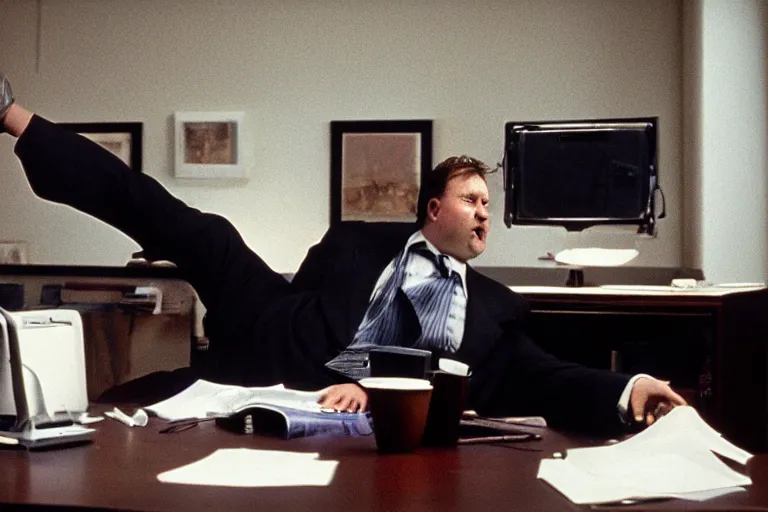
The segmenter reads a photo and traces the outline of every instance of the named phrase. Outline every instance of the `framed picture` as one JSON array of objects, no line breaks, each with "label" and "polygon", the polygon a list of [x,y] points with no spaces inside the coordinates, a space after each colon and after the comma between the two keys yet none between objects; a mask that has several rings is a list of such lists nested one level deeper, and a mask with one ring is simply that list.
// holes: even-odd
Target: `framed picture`
[{"label": "framed picture", "polygon": [[78,133],[95,142],[115,155],[132,169],[138,172],[142,172],[142,152],[143,124],[138,122],[101,122],[97,123],[57,123],[61,127]]},{"label": "framed picture", "polygon": [[8,264],[12,265],[25,264],[29,263],[28,258],[27,243],[22,241],[0,241],[0,264]]},{"label": "framed picture", "polygon": [[415,222],[421,177],[432,168],[432,120],[406,120],[402,121],[331,121],[331,223],[350,221],[385,222]]},{"label": "framed picture", "polygon": [[242,152],[244,112],[175,112],[175,177],[182,178],[219,179],[224,178],[245,178],[245,169]]}]

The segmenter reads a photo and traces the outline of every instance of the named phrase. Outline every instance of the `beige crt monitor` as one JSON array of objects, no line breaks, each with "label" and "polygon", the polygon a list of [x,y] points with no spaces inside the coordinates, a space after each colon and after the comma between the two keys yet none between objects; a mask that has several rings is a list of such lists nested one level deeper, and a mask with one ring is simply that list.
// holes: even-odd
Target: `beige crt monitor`
[{"label": "beige crt monitor", "polygon": [[77,311],[60,309],[15,312],[11,313],[0,308],[0,405],[1,433],[4,437],[18,439],[19,443],[30,448],[88,441],[92,430],[75,425],[74,418],[87,411],[88,405],[86,382],[83,333],[81,318]]},{"label": "beige crt monitor", "polygon": [[[30,407],[30,414],[34,415],[45,412],[51,416],[57,412],[81,413],[86,411],[88,406],[82,321],[77,311],[62,309],[15,312],[10,313],[16,324],[20,346],[21,360],[28,371],[25,375],[25,387]],[[8,327],[4,317],[0,316],[0,339],[2,339],[2,359],[0,359],[0,415],[16,415],[12,392],[11,368],[9,362]],[[32,399],[37,391],[37,384],[41,390],[44,403],[44,410],[34,410],[42,405]]]}]

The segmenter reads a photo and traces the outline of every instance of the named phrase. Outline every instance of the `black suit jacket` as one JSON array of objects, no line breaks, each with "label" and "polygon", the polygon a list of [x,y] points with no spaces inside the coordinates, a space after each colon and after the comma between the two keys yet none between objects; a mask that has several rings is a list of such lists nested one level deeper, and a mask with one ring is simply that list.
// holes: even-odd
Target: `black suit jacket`
[{"label": "black suit jacket", "polygon": [[[592,431],[610,431],[620,425],[617,409],[618,398],[629,380],[627,376],[594,370],[556,359],[540,349],[524,333],[524,323],[528,308],[523,298],[468,266],[467,277],[468,298],[464,336],[459,351],[452,357],[468,364],[473,372],[470,384],[469,405],[484,414],[526,414],[545,415],[552,424]],[[384,269],[403,247],[417,226],[396,224],[348,223],[332,227],[317,246],[312,247],[293,281],[298,290],[311,290],[319,293],[322,313],[340,348],[346,347],[352,340],[366,312],[370,296],[377,280]]]},{"label": "black suit jacket", "polygon": [[[249,249],[227,219],[191,208],[172,196],[151,177],[127,169],[120,160],[83,137],[60,129],[36,116],[15,147],[33,189],[40,197],[69,205],[102,220],[126,233],[142,246],[148,258],[173,260],[195,289],[208,310],[205,329],[210,338],[212,363],[202,375],[221,382],[261,386],[281,382],[296,388],[316,388],[342,381],[341,377],[325,369],[324,364],[349,345],[365,313],[376,280],[416,228],[412,225],[351,223],[334,226],[308,254],[290,285]],[[523,334],[526,303],[509,289],[469,268],[467,272],[468,299],[464,339],[455,357],[472,367],[468,406],[486,414],[541,414],[553,424],[603,432],[619,426],[616,404],[629,378],[560,361],[543,352]]]}]

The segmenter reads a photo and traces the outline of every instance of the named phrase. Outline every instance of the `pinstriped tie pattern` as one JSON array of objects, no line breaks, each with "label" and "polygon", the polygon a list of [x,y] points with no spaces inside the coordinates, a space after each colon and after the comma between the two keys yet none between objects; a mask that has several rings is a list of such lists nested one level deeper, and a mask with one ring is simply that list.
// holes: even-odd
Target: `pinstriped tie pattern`
[{"label": "pinstriped tie pattern", "polygon": [[405,275],[405,270],[410,253],[402,251],[396,256],[393,272],[369,307],[350,348],[360,345],[400,345],[402,341],[402,313],[403,301],[396,298],[401,289]]},{"label": "pinstriped tie pattern", "polygon": [[[396,257],[392,274],[370,305],[352,342],[347,349],[325,365],[330,368],[355,379],[369,376],[368,355],[374,346],[407,346],[434,351],[449,350],[452,345],[446,328],[454,291],[461,283],[460,275],[446,267],[444,255],[437,256],[427,249],[423,242],[413,245],[408,252],[401,251]],[[422,254],[435,264],[434,273],[428,280],[404,292],[402,288],[409,257],[415,253]],[[420,326],[414,326],[417,332],[407,332],[406,320],[407,308],[412,308],[411,317],[415,311]]]},{"label": "pinstriped tie pattern", "polygon": [[405,291],[406,295],[412,304],[421,325],[421,335],[413,346],[417,348],[432,350],[449,350],[452,346],[447,330],[447,324],[454,293],[456,289],[461,283],[461,279],[458,273],[449,269],[446,264],[447,256],[443,255],[436,255],[425,248],[414,250],[433,261],[435,265],[435,275],[429,280]]}]

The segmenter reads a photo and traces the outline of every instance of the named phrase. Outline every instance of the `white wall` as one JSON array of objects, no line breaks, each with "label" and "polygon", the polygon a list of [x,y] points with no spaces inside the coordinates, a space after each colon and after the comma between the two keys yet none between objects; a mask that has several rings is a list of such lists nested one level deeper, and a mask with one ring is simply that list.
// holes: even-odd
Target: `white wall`
[{"label": "white wall", "polygon": [[[338,1],[278,0],[213,2],[195,1],[42,0],[39,20],[36,1],[0,0],[0,68],[10,76],[19,102],[56,121],[143,121],[145,171],[193,206],[227,215],[240,229],[249,245],[279,271],[295,271],[308,246],[320,238],[329,223],[329,121],[334,120],[377,119],[434,119],[434,162],[453,154],[469,153],[493,164],[501,158],[505,121],[643,116],[660,117],[660,174],[669,213],[656,240],[639,240],[630,232],[618,235],[587,234],[570,236],[555,228],[505,228],[502,223],[501,175],[490,178],[495,226],[487,252],[476,261],[478,265],[537,266],[536,256],[572,245],[640,246],[641,254],[635,265],[674,266],[681,264],[681,2],[666,0],[484,0]],[[90,218],[34,199],[11,152],[12,140],[4,135],[0,139],[0,239],[30,239],[33,263],[123,264],[136,244]],[[245,110],[250,132],[247,150],[253,159],[249,183],[231,186],[208,186],[177,181],[172,175],[172,113],[199,110]]]},{"label": "white wall", "polygon": [[685,263],[702,268],[708,279],[717,282],[740,281],[764,281],[768,275],[768,247],[766,201],[768,190],[768,135],[766,51],[768,4],[765,0],[692,0],[685,5],[685,124],[686,198],[687,206]]}]

